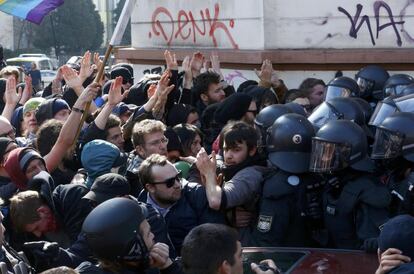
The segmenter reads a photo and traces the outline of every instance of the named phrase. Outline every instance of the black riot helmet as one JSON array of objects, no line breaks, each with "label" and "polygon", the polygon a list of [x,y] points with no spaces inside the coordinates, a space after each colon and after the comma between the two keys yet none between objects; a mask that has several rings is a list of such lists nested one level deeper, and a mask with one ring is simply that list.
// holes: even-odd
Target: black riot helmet
[{"label": "black riot helmet", "polygon": [[126,262],[131,261],[138,262],[142,262],[143,266],[147,264],[149,256],[148,250],[142,237],[139,232],[139,226],[145,220],[147,213],[146,208],[135,201],[125,198],[113,198],[102,203],[92,210],[83,223],[82,230],[86,237],[86,241],[94,254],[98,259],[103,259],[116,262]]},{"label": "black riot helmet", "polygon": [[308,117],[309,121],[317,128],[320,128],[324,125],[329,121],[334,120],[338,120],[342,119],[354,121],[356,123],[361,126],[364,126],[365,122],[365,119],[363,111],[359,104],[351,98],[343,97],[335,97],[330,100],[323,103]]},{"label": "black riot helmet", "polygon": [[410,162],[414,162],[414,126],[414,113],[402,112],[398,112],[385,119],[377,128],[371,158],[376,159],[390,159],[402,156]]},{"label": "black riot helmet", "polygon": [[388,72],[383,68],[379,66],[375,65],[369,65],[365,67],[358,71],[355,77],[358,85],[360,89],[360,97],[366,98],[376,94],[377,92],[381,92],[381,98],[383,88],[389,76]]},{"label": "black riot helmet", "polygon": [[356,81],[351,78],[343,76],[332,79],[328,84],[325,96],[325,101],[327,101],[333,98],[338,97],[349,97],[353,96],[355,97],[359,97],[359,92],[360,90],[358,85]]},{"label": "black riot helmet", "polygon": [[269,127],[273,124],[276,119],[285,114],[293,112],[290,109],[284,105],[280,104],[273,104],[262,109],[256,116],[254,121],[255,125],[255,127],[260,137],[259,140],[260,144],[258,144],[258,147],[263,146],[265,145],[266,137],[266,132]]},{"label": "black riot helmet", "polygon": [[306,106],[304,106],[294,102],[291,102],[284,104],[292,113],[295,113],[301,115],[305,117],[307,117],[311,114],[310,113],[312,107],[310,104]]},{"label": "black riot helmet", "polygon": [[304,116],[294,113],[290,113],[280,116],[274,123],[268,131],[266,146],[269,160],[272,164],[285,171],[293,173],[303,173],[308,171],[310,157],[312,137],[314,137],[315,133],[313,126]]},{"label": "black riot helmet", "polygon": [[374,166],[367,154],[368,147],[367,143],[367,139],[364,132],[360,126],[353,122],[345,120],[337,120],[335,121],[330,121],[318,131],[312,141],[312,149],[309,170],[312,172],[329,173],[342,170],[348,167],[350,167],[356,170],[367,171],[372,171]]},{"label": "black riot helmet", "polygon": [[364,114],[365,122],[365,124],[369,124],[368,123],[373,112],[373,109],[371,105],[365,99],[358,97],[354,97],[351,99],[358,103],[362,110]]},{"label": "black riot helmet", "polygon": [[405,74],[396,74],[389,77],[384,86],[384,96],[387,97],[393,95],[398,96],[402,95],[405,88],[409,85],[414,83],[414,78],[409,75]]}]

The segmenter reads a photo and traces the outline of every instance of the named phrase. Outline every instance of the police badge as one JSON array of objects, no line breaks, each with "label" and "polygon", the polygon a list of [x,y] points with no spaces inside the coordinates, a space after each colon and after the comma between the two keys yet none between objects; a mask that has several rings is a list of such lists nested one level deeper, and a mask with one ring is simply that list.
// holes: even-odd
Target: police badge
[{"label": "police badge", "polygon": [[272,223],[272,218],[274,217],[270,216],[260,215],[259,218],[257,226],[257,229],[261,232],[268,232],[270,230]]}]

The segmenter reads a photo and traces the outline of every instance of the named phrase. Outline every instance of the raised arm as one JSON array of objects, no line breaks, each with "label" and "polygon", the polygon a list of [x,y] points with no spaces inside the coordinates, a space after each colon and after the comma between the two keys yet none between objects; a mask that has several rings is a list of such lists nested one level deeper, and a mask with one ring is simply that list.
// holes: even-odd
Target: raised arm
[{"label": "raised arm", "polygon": [[93,100],[96,96],[99,90],[100,86],[98,83],[92,83],[85,89],[83,91],[80,95],[72,108],[72,111],[62,128],[57,140],[55,144],[52,148],[50,152],[44,157],[48,171],[51,172],[56,169],[56,168],[62,160],[64,156],[71,147],[76,141],[75,139],[78,127],[81,121],[81,117],[87,103]]},{"label": "raised arm", "polygon": [[14,77],[10,77],[10,78],[6,80],[6,89],[4,97],[5,97],[5,106],[3,110],[2,114],[7,120],[11,122],[14,110],[16,107],[22,96],[22,90],[21,86],[18,90],[16,94],[16,81]]},{"label": "raised arm", "polygon": [[127,96],[127,92],[122,93],[122,82],[123,80],[121,76],[118,76],[111,84],[108,96],[108,101],[104,106],[100,113],[98,115],[95,120],[95,124],[98,128],[102,130],[105,129],[106,124],[109,116],[112,112],[115,107]]},{"label": "raised arm", "polygon": [[207,199],[209,203],[209,207],[216,210],[220,210],[223,192],[222,188],[217,184],[216,169],[216,156],[213,151],[211,160],[204,148],[201,148],[197,156],[196,166],[200,172],[203,181],[205,185]]}]

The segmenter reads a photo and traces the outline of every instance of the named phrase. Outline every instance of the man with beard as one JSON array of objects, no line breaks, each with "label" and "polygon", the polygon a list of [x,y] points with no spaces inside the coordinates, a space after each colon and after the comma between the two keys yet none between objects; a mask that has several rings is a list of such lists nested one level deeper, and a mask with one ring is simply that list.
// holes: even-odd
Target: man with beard
[{"label": "man with beard", "polygon": [[178,254],[180,254],[182,243],[185,237],[192,228],[203,223],[224,223],[224,216],[219,212],[209,208],[204,187],[198,184],[188,182],[180,178],[180,173],[173,164],[168,161],[166,156],[154,154],[144,160],[141,164],[139,170],[140,179],[146,189],[140,193],[139,200],[147,203],[153,206],[165,218],[171,240]]},{"label": "man with beard", "polygon": [[194,102],[199,116],[201,116],[204,110],[207,106],[211,104],[220,102],[224,100],[226,95],[224,89],[228,85],[224,82],[220,82],[220,75],[214,72],[207,71],[199,75],[194,79],[193,84],[192,90],[194,94],[195,98]]},{"label": "man with beard", "polygon": [[241,241],[244,246],[251,246],[253,242],[250,235],[251,231],[250,226],[253,217],[256,210],[257,202],[261,193],[263,177],[263,174],[266,170],[266,163],[265,159],[261,159],[257,152],[257,145],[258,137],[255,129],[242,121],[227,124],[220,135],[220,147],[223,154],[224,161],[222,170],[221,170],[224,181],[222,187],[220,180],[216,176],[216,171],[217,167],[216,158],[214,152],[211,160],[203,148],[199,153],[196,163],[206,187],[206,192],[209,205],[212,209],[219,210],[226,210],[230,212],[228,221],[234,226],[240,228]]}]

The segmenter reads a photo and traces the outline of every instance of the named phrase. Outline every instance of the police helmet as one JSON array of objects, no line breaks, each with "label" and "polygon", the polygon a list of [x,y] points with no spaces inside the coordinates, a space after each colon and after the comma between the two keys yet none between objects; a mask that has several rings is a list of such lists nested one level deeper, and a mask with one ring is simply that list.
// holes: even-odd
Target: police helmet
[{"label": "police helmet", "polygon": [[368,123],[373,112],[373,109],[371,105],[365,99],[358,97],[354,97],[351,99],[358,103],[362,110],[364,114],[365,122],[365,124],[369,124]]},{"label": "police helmet", "polygon": [[309,121],[317,128],[320,128],[328,122],[332,120],[338,120],[342,119],[354,121],[356,123],[361,126],[364,126],[365,122],[364,112],[358,103],[351,98],[343,97],[335,97],[330,100],[323,103],[308,117]]},{"label": "police helmet", "polygon": [[402,156],[409,161],[414,162],[414,126],[414,113],[402,112],[398,112],[385,119],[377,128],[371,158],[376,159],[390,159]]},{"label": "police helmet", "polygon": [[375,65],[369,65],[365,67],[358,71],[355,77],[358,85],[360,89],[360,97],[368,97],[372,95],[376,91],[381,91],[381,95],[385,83],[389,77],[388,72],[383,68],[379,66]]},{"label": "police helmet", "polygon": [[367,171],[371,171],[375,168],[372,162],[368,157],[367,152],[368,147],[367,143],[367,139],[364,132],[360,126],[353,122],[345,120],[337,120],[335,121],[330,121],[320,129],[312,140],[312,149],[309,170],[313,172],[329,173],[342,170],[348,167],[350,167],[356,170]]},{"label": "police helmet", "polygon": [[268,158],[272,164],[285,171],[293,173],[303,173],[308,171],[310,157],[312,137],[314,137],[315,133],[313,126],[304,116],[294,113],[290,113],[280,116],[274,123],[268,131],[267,142],[267,152],[269,153]]},{"label": "police helmet", "polygon": [[387,97],[393,95],[399,96],[403,94],[404,89],[409,85],[414,83],[414,78],[409,75],[405,74],[396,74],[389,77],[384,86],[384,96]]},{"label": "police helmet", "polygon": [[149,256],[148,250],[142,237],[139,232],[139,226],[145,220],[147,213],[146,208],[135,201],[125,198],[113,198],[102,203],[92,210],[83,223],[82,230],[85,235],[88,245],[97,258],[113,261],[131,261],[147,263]]},{"label": "police helmet", "polygon": [[333,98],[338,97],[342,97],[359,96],[359,87],[356,81],[351,78],[343,76],[332,79],[328,84],[325,96],[325,101],[327,101]]},{"label": "police helmet", "polygon": [[311,110],[312,106],[309,104],[308,106],[304,106],[300,104],[293,102],[290,102],[285,104],[285,106],[293,113],[295,113],[301,115],[305,117],[307,117]]},{"label": "police helmet", "polygon": [[258,137],[259,142],[262,142],[257,146],[263,146],[265,145],[266,137],[266,132],[269,127],[273,124],[276,119],[285,114],[293,112],[290,109],[284,105],[278,104],[273,104],[262,109],[256,116],[254,121],[256,130],[260,137],[259,139]]}]

